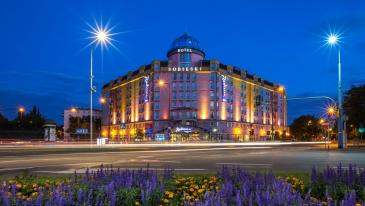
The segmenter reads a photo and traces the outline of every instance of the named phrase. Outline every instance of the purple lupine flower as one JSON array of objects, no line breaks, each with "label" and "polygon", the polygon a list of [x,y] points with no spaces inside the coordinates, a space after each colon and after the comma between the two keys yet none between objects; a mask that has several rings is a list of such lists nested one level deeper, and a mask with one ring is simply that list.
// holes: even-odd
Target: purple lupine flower
[{"label": "purple lupine flower", "polygon": [[236,205],[238,206],[242,206],[243,204],[241,195],[239,190],[237,190],[236,195]]}]

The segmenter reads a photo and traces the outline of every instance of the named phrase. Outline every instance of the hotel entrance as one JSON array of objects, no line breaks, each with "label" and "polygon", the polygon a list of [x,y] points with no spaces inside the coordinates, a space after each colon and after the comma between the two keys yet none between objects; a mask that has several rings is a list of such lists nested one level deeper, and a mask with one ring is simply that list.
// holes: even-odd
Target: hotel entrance
[{"label": "hotel entrance", "polygon": [[184,133],[186,132],[175,132],[171,133],[171,142],[183,142],[198,141],[200,140],[200,136],[198,132]]},{"label": "hotel entrance", "polygon": [[172,131],[170,135],[171,139],[170,137],[171,142],[184,142],[197,141],[201,140],[200,136],[200,132],[196,129],[191,127],[175,127]]}]

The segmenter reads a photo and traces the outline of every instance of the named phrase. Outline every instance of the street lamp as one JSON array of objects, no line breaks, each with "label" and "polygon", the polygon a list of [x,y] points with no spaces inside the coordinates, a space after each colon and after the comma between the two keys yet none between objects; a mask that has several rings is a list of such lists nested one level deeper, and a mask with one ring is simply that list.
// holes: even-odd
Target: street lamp
[{"label": "street lamp", "polygon": [[335,116],[336,114],[336,110],[335,106],[329,106],[326,110],[327,114],[331,116]]},{"label": "street lamp", "polygon": [[106,103],[106,99],[103,97],[101,97],[100,100],[99,100],[101,104],[105,104]]},{"label": "street lamp", "polygon": [[76,113],[77,111],[78,110],[74,107],[72,107],[71,110],[72,113]]},{"label": "street lamp", "polygon": [[20,118],[22,118],[24,111],[25,113],[25,108],[21,106],[21,107],[18,108],[18,111],[20,115]]},{"label": "street lamp", "polygon": [[112,42],[113,41],[112,36],[118,34],[116,33],[111,33],[111,32],[114,27],[108,28],[108,23],[105,27],[102,23],[100,24],[96,23],[96,24],[95,28],[88,24],[91,30],[89,32],[91,35],[90,39],[92,39],[88,46],[91,46],[90,53],[90,142],[92,145],[93,141],[93,93],[97,92],[96,91],[96,87],[93,84],[93,49],[98,47],[99,45],[101,48],[102,53],[105,46],[106,47],[109,45],[113,46],[115,49],[115,47]]},{"label": "street lamp", "polygon": [[331,33],[327,36],[326,41],[326,42],[329,46],[334,47],[336,47],[338,51],[338,147],[341,148],[346,148],[346,143],[345,136],[343,130],[343,108],[342,103],[343,105],[342,98],[343,98],[342,91],[342,87],[341,68],[341,58],[340,47],[339,45],[341,37],[337,34],[333,33]]},{"label": "street lamp", "polygon": [[278,92],[283,92],[285,90],[284,86],[280,86],[277,88]]},{"label": "street lamp", "polygon": [[24,107],[19,107],[18,110],[19,113],[23,113],[25,111]]}]

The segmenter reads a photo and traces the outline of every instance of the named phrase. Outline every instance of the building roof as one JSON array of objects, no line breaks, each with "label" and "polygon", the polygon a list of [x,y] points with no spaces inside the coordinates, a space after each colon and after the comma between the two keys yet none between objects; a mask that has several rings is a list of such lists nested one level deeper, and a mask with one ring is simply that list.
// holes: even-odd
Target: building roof
[{"label": "building roof", "polygon": [[190,48],[200,50],[202,50],[199,45],[199,41],[194,37],[188,34],[189,33],[184,33],[184,34],[180,36],[173,41],[170,46],[170,50],[172,50],[180,48]]}]

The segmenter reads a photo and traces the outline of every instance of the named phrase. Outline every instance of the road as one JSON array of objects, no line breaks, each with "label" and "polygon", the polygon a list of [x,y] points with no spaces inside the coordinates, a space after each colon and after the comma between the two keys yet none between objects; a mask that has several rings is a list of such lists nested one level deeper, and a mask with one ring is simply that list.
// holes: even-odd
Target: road
[{"label": "road", "polygon": [[81,174],[86,168],[98,168],[101,164],[124,168],[139,168],[149,166],[158,170],[163,170],[164,167],[169,166],[175,168],[177,172],[184,173],[213,173],[224,164],[227,165],[236,165],[248,169],[258,170],[263,170],[271,169],[275,171],[310,171],[313,166],[320,168],[326,167],[327,165],[335,166],[340,162],[345,166],[352,163],[365,168],[365,149],[331,150],[324,149],[323,144],[207,144],[189,145],[191,144],[173,145],[149,145],[139,144],[135,145],[108,145],[101,147],[91,147],[87,145],[40,145],[10,146],[0,146],[0,175],[12,175],[23,170],[27,170],[33,173],[42,174],[68,174],[76,171]]}]

